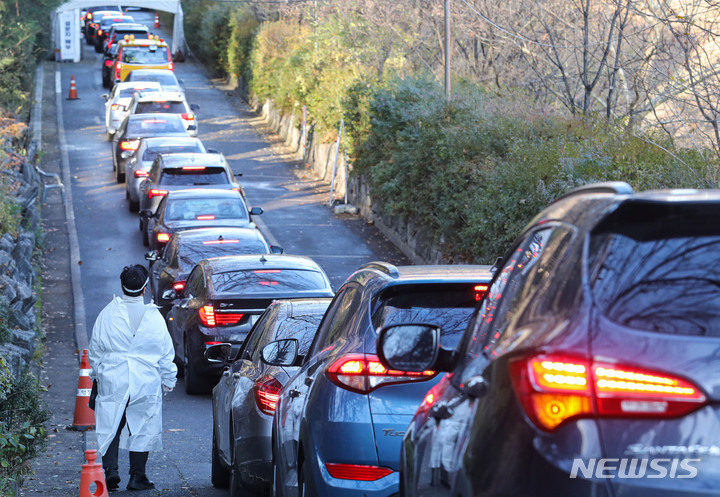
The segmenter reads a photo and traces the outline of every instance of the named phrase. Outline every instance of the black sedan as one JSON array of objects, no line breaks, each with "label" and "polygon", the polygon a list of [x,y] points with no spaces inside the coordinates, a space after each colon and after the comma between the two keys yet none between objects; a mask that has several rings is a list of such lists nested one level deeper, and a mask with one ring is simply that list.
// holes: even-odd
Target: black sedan
[{"label": "black sedan", "polygon": [[230,497],[238,497],[246,495],[268,495],[271,488],[273,465],[271,437],[272,433],[272,420],[279,392],[300,366],[274,366],[262,361],[272,355],[275,340],[291,339],[296,342],[299,356],[305,356],[331,299],[321,299],[290,299],[274,301],[255,325],[236,357],[231,355],[231,347],[227,344],[214,345],[207,354],[210,358],[214,352],[219,355],[218,360],[228,367],[213,391],[213,423],[212,484],[218,487],[230,487]]},{"label": "black sedan", "polygon": [[179,115],[169,114],[160,115],[156,114],[136,114],[134,115],[127,115],[113,136],[112,147],[113,168],[116,174],[116,179],[119,184],[125,181],[125,164],[131,154],[138,146],[141,138],[157,136],[188,136],[183,120]]},{"label": "black sedan", "polygon": [[250,220],[250,215],[260,215],[264,211],[259,207],[247,208],[244,200],[238,191],[230,190],[196,189],[171,191],[164,196],[155,214],[148,218],[148,227],[143,240],[153,249],[159,249],[167,243],[175,232],[198,228],[223,227],[255,228],[255,224]]},{"label": "black sedan", "polygon": [[228,255],[282,253],[282,248],[269,245],[260,231],[255,228],[207,228],[176,232],[162,251],[161,257],[156,250],[148,252],[145,257],[151,264],[149,287],[155,303],[166,316],[173,302],[163,294],[172,289],[178,294],[183,290],[187,277],[194,266],[203,259]]},{"label": "black sedan", "polygon": [[636,193],[624,182],[583,186],[556,201],[534,219],[498,264],[489,292],[479,306],[456,355],[443,351],[437,327],[402,324],[380,330],[378,345],[385,367],[413,371],[432,370],[453,372],[429,392],[403,437],[400,473],[404,496],[471,497],[481,495],[560,496],[716,496],[720,487],[720,303],[720,271],[715,263],[720,246],[720,191],[677,190]]},{"label": "black sedan", "polygon": [[206,259],[197,264],[190,274],[183,290],[173,304],[168,316],[168,326],[175,348],[176,360],[184,366],[186,392],[191,394],[206,393],[215,385],[222,372],[222,364],[208,362],[203,353],[209,346],[221,343],[242,344],[254,324],[272,301],[283,298],[333,297],[329,280],[320,266],[309,257],[284,255],[241,255]]}]

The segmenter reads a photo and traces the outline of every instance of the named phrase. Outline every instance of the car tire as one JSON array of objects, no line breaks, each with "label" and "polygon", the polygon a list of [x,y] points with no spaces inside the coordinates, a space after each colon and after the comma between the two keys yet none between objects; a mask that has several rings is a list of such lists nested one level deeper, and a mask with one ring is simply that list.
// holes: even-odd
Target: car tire
[{"label": "car tire", "polygon": [[176,358],[173,361],[175,364],[177,368],[177,377],[180,378],[184,377],[184,365],[183,363],[180,359]]},{"label": "car tire", "polygon": [[308,464],[303,460],[302,464],[298,469],[298,497],[309,497],[307,486],[308,477],[307,472],[307,468]]},{"label": "car tire", "polygon": [[142,229],[142,241],[144,246],[147,247],[149,246],[149,238],[148,234],[147,229]]},{"label": "car tire", "polygon": [[[242,485],[240,477],[240,472],[235,462],[234,452],[233,455],[233,462],[231,467],[229,485],[230,497],[249,497],[253,495],[246,491]],[[231,438],[231,444],[234,442]]]},{"label": "car tire", "polygon": [[139,211],[139,202],[131,199],[128,199],[128,207],[129,211],[135,213]]},{"label": "car tire", "polygon": [[106,133],[106,140],[112,142],[113,138],[113,133],[107,132]]},{"label": "car tire", "polygon": [[117,167],[115,177],[116,175],[116,182],[119,183],[124,183],[125,181],[125,172],[121,171],[122,167]]},{"label": "car tire", "polygon": [[[214,487],[225,489],[230,485],[230,471],[223,466],[218,452],[215,433],[215,429],[213,426],[212,454],[211,461],[211,482]],[[232,496],[232,489],[231,494]]]},{"label": "car tire", "polygon": [[94,45],[94,49],[96,53],[102,53],[102,45],[100,44],[95,43]]},{"label": "car tire", "polygon": [[188,395],[198,395],[208,393],[207,383],[204,379],[198,376],[194,369],[192,357],[187,346],[187,341],[185,341],[185,350],[184,373],[185,390]]}]

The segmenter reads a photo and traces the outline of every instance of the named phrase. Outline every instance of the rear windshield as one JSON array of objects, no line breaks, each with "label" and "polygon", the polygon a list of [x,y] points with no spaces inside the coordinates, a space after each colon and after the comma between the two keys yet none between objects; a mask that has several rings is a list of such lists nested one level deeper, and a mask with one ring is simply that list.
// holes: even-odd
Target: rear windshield
[{"label": "rear windshield", "polygon": [[201,153],[203,152],[197,144],[195,145],[171,145],[152,147],[145,148],[141,161],[153,161],[159,154],[182,153]]},{"label": "rear windshield", "polygon": [[210,221],[214,220],[231,219],[247,220],[249,216],[243,200],[239,198],[235,199],[194,198],[192,199],[168,199],[164,217],[167,220],[205,220]]},{"label": "rear windshield", "polygon": [[259,240],[250,241],[233,239],[230,235],[224,240],[220,241],[216,239],[201,242],[183,243],[180,245],[178,257],[179,257],[180,269],[185,272],[189,272],[195,264],[204,259],[212,257],[231,255],[254,254],[264,254],[268,252],[266,245]]},{"label": "rear windshield", "polygon": [[135,113],[172,113],[181,114],[187,112],[183,102],[161,101],[153,101],[151,102],[140,102],[137,104]]},{"label": "rear windshield", "polygon": [[121,60],[123,63],[136,64],[164,64],[169,62],[168,52],[166,47],[155,47],[151,45],[147,47],[125,47],[122,49]]},{"label": "rear windshield", "polygon": [[319,272],[308,270],[284,269],[264,269],[260,270],[243,270],[214,274],[211,277],[215,293],[267,294],[276,292],[326,290],[325,280]]},{"label": "rear windshield", "polygon": [[646,222],[635,224],[631,221],[614,226],[610,223],[590,235],[588,270],[593,298],[600,311],[610,320],[622,325],[640,330],[681,335],[720,336],[720,267],[716,264],[720,250],[719,219],[704,219],[699,214],[695,219],[679,218],[653,221],[651,216]]},{"label": "rear windshield", "polygon": [[398,285],[389,288],[376,297],[373,304],[372,321],[376,330],[388,325],[404,323],[420,323],[440,326],[443,347],[448,349],[456,347],[465,331],[473,310],[484,294],[487,285],[480,283],[449,283],[447,284],[418,284]]},{"label": "rear windshield", "polygon": [[135,93],[140,91],[145,92],[156,92],[160,91],[160,88],[152,87],[148,88],[142,87],[132,87],[126,88],[120,90],[119,97],[132,97]]},{"label": "rear windshield", "polygon": [[167,133],[184,133],[185,129],[181,121],[176,119],[169,120],[167,119],[146,119],[128,122],[126,136]]},{"label": "rear windshield", "polygon": [[208,167],[201,170],[178,168],[166,168],[161,171],[161,176],[159,180],[160,185],[176,186],[179,185],[191,185],[195,186],[202,185],[210,185],[229,184],[230,182],[224,168],[220,167]]},{"label": "rear windshield", "polygon": [[173,73],[136,73],[133,71],[128,75],[127,81],[147,81],[156,82],[162,85],[176,85],[179,83]]}]

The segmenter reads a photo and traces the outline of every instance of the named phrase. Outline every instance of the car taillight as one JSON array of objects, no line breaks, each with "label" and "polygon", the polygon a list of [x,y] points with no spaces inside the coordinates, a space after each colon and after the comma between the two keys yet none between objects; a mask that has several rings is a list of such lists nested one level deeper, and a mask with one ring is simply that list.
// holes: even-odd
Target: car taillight
[{"label": "car taillight", "polygon": [[185,281],[175,281],[172,286],[172,287],[176,292],[180,292],[184,289],[185,283]]},{"label": "car taillight", "polygon": [[173,62],[169,62],[168,67],[169,70],[173,70],[174,69],[174,65]]},{"label": "car taillight", "polygon": [[680,416],[696,410],[706,402],[706,396],[689,381],[667,374],[629,366],[593,361],[582,358],[560,355],[537,355],[513,360],[509,365],[514,390],[526,414],[541,429],[552,431],[565,421],[582,417],[660,417],[667,418]]},{"label": "car taillight", "polygon": [[195,119],[195,115],[192,113],[184,113],[180,115],[183,120],[187,120],[190,121]]},{"label": "car taillight", "polygon": [[134,177],[138,178],[142,178],[150,176],[148,171],[140,170],[135,170],[134,173]]},{"label": "car taillight", "polygon": [[157,242],[162,243],[166,243],[170,240],[171,236],[171,234],[162,232],[158,233],[157,232],[156,238]]},{"label": "car taillight", "polygon": [[109,59],[105,61],[104,64],[107,67],[109,67],[113,65],[113,61]]},{"label": "car taillight", "polygon": [[382,365],[376,355],[366,354],[347,354],[339,358],[327,369],[326,374],[330,381],[343,388],[360,393],[367,393],[383,385],[409,382],[414,381],[425,381],[436,376],[436,371],[408,372],[389,370]]},{"label": "car taillight", "polygon": [[196,220],[215,220],[215,216],[213,215],[197,215],[196,218]]},{"label": "car taillight", "polygon": [[125,106],[121,104],[112,104],[111,106],[111,110],[115,111],[120,110],[125,110]]},{"label": "car taillight", "polygon": [[103,32],[101,29],[97,31],[97,35],[100,36],[104,33]]},{"label": "car taillight", "polygon": [[132,151],[136,150],[139,145],[139,140],[124,140],[120,142],[120,149],[126,151]]},{"label": "car taillight", "polygon": [[202,241],[203,245],[208,245],[227,244],[237,244],[241,241],[237,240],[231,240],[217,239],[219,240],[214,240]]},{"label": "car taillight", "polygon": [[475,296],[475,301],[481,301],[484,297],[488,290],[488,285],[482,284],[480,285],[476,285],[474,286]]},{"label": "car taillight", "polygon": [[206,166],[183,166],[182,169],[184,171],[204,171],[206,168]]},{"label": "car taillight", "polygon": [[199,316],[202,323],[205,327],[209,327],[233,325],[237,324],[242,319],[243,315],[242,313],[222,311],[223,312],[216,312],[213,305],[205,305],[198,310]]},{"label": "car taillight", "polygon": [[392,469],[384,467],[349,464],[326,463],[326,469],[332,478],[361,481],[374,481],[384,477],[392,473]]},{"label": "car taillight", "polygon": [[253,386],[253,392],[258,409],[265,414],[272,416],[276,409],[278,400],[283,386],[277,379],[270,375],[266,375],[255,382]]},{"label": "car taillight", "polygon": [[166,190],[154,189],[150,189],[148,193],[148,198],[152,198],[156,196],[163,196],[168,194],[168,191]]}]

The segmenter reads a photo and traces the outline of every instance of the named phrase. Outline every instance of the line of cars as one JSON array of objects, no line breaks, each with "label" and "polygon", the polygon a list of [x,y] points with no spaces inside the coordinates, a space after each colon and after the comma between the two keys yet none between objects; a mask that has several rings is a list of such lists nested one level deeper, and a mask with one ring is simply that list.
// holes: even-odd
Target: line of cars
[{"label": "line of cars", "polygon": [[[720,378],[717,287],[720,281],[713,264],[720,242],[716,228],[720,194],[685,191],[638,193],[621,183],[586,186],[555,202],[533,220],[495,266],[395,266],[377,261],[355,270],[335,293],[321,268],[309,258],[276,253],[252,224],[242,189],[222,155],[208,150],[176,125],[177,136],[142,137],[126,157],[126,169],[130,205],[136,197],[144,239],[151,247],[151,292],[166,317],[188,393],[213,393],[212,484],[230,489],[230,495],[325,496],[630,495],[710,495],[720,487]],[[588,466],[598,461],[632,461],[632,479],[603,462],[600,473]],[[642,463],[668,466],[660,477],[641,473]],[[226,215],[219,205],[229,198],[246,210]],[[678,467],[694,469],[693,479],[676,478]]]}]

